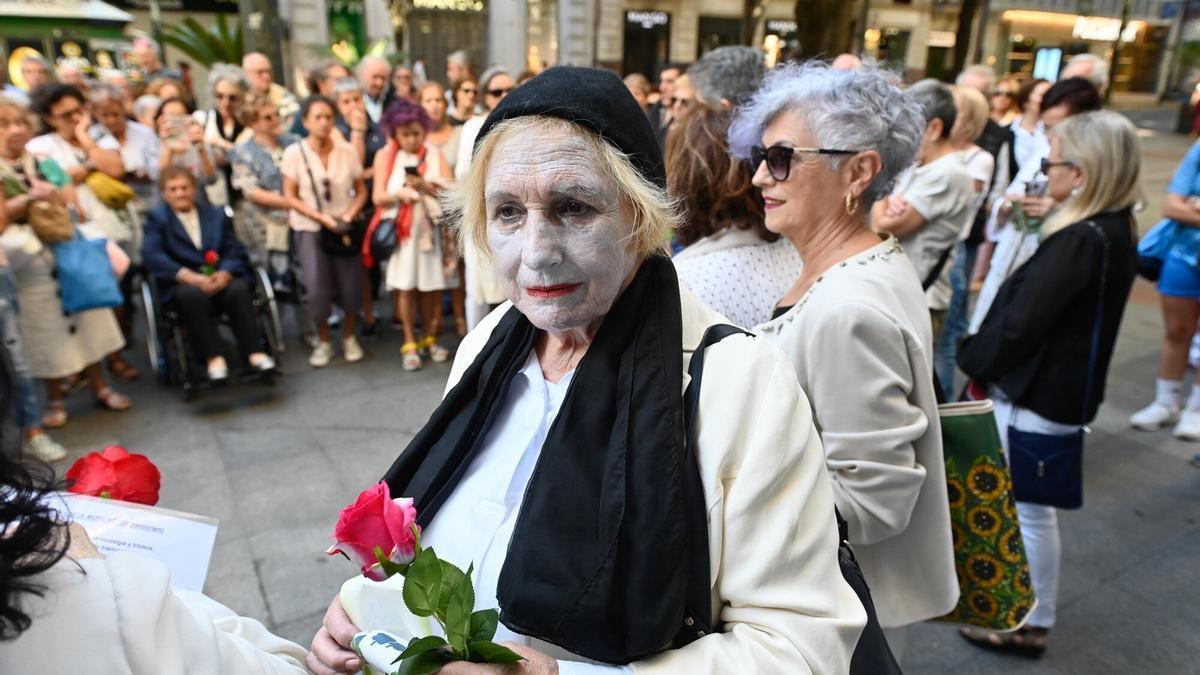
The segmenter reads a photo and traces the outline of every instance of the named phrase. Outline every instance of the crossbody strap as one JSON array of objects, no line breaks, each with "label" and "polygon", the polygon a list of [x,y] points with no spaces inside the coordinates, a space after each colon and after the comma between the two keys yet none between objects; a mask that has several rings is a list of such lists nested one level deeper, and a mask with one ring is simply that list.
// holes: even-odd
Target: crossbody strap
[{"label": "crossbody strap", "polygon": [[922,282],[922,290],[928,290],[939,278],[953,251],[957,245],[957,237],[954,242],[943,252],[934,266],[927,274],[925,278]]},{"label": "crossbody strap", "polygon": [[1103,244],[1103,253],[1096,313],[1091,334],[1089,358],[1086,377],[1081,420],[1086,422],[1091,401],[1099,346],[1101,328],[1103,316],[1103,307],[1107,278],[1107,269],[1109,265],[1110,247],[1109,239],[1094,221],[1089,220],[1085,223],[1099,236]]},{"label": "crossbody strap", "polygon": [[325,213],[320,196],[320,191],[315,181],[307,155],[303,139],[299,143],[300,153],[302,157],[308,177],[312,186],[318,212]]}]

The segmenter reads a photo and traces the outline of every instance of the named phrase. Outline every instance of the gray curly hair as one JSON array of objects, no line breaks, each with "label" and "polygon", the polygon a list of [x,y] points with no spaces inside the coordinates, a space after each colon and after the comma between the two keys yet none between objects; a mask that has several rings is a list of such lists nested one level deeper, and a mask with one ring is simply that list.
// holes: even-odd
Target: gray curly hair
[{"label": "gray curly hair", "polygon": [[233,64],[223,63],[215,63],[210,68],[208,75],[209,92],[215,92],[217,85],[221,82],[227,82],[236,86],[243,95],[249,88],[249,83],[242,68]]},{"label": "gray curly hair", "polygon": [[[760,143],[765,129],[785,112],[796,111],[821,147],[876,151],[882,159],[882,168],[860,198],[866,209],[890,192],[899,174],[914,162],[925,127],[923,109],[893,83],[894,76],[883,68],[867,67],[854,71],[831,69],[827,62],[811,61],[806,63],[788,65],[768,73],[761,87],[746,106],[738,110],[728,133],[729,144],[734,156],[748,159],[751,147]],[[834,170],[846,160],[846,156],[824,156]]]}]

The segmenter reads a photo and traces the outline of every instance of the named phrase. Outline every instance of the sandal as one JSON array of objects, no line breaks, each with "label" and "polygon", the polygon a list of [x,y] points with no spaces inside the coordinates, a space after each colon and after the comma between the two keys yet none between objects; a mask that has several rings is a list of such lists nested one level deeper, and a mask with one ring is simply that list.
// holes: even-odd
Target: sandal
[{"label": "sandal", "polygon": [[456,328],[457,334],[461,337],[465,337],[468,332],[467,324],[465,318],[457,317],[455,321],[456,321]]},{"label": "sandal", "polygon": [[81,390],[87,386],[89,382],[88,376],[82,373],[78,373],[60,379],[58,387],[63,397],[67,397]]},{"label": "sandal", "polygon": [[61,400],[52,400],[47,403],[46,409],[41,421],[41,426],[47,428],[61,428],[66,425],[68,418],[65,409],[65,403]]},{"label": "sandal", "polygon": [[132,401],[127,397],[106,386],[95,394],[96,398],[96,404],[100,407],[112,411],[124,411],[129,409],[132,405]]},{"label": "sandal", "polygon": [[1040,627],[1024,626],[1016,630],[1003,632],[974,627],[968,627],[960,628],[960,634],[969,642],[977,646],[996,651],[1009,653],[1031,658],[1040,658],[1047,647],[1049,629]]},{"label": "sandal", "polygon": [[129,382],[137,380],[140,376],[139,371],[120,356],[110,356],[107,361],[108,368],[114,376],[124,381]]},{"label": "sandal", "polygon": [[418,344],[413,342],[407,342],[401,348],[403,369],[407,371],[414,371],[422,368],[422,359],[418,352],[419,348]]},{"label": "sandal", "polygon": [[442,363],[449,360],[450,354],[449,350],[438,343],[435,337],[431,336],[426,336],[421,342],[421,350],[427,354],[434,363]]}]

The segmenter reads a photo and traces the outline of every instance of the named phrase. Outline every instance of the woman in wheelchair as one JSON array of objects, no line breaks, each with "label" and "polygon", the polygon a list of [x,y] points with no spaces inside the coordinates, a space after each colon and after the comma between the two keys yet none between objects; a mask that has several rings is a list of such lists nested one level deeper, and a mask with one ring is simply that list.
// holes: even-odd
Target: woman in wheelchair
[{"label": "woman in wheelchair", "polygon": [[262,338],[256,320],[248,277],[250,268],[245,250],[235,236],[232,221],[222,208],[196,204],[196,179],[186,168],[174,167],[163,168],[160,179],[163,202],[150,211],[147,219],[142,253],[144,269],[159,283],[164,303],[173,303],[190,342],[206,362],[209,379],[219,381],[228,378],[228,366],[220,351],[217,319],[222,313],[228,316],[240,353],[254,370],[262,372],[274,370],[274,360],[264,351]]}]

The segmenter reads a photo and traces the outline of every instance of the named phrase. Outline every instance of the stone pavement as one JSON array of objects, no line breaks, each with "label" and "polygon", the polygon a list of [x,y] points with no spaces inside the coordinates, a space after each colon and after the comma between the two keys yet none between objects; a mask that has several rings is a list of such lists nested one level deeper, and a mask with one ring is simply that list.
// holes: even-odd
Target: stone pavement
[{"label": "stone pavement", "polygon": [[[338,510],[383,473],[435,406],[448,373],[448,365],[430,365],[415,374],[400,370],[398,333],[389,331],[367,345],[369,358],[353,366],[339,359],[323,371],[312,371],[294,339],[283,361],[284,375],[273,389],[255,385],[230,386],[185,403],[175,392],[158,387],[150,378],[121,388],[134,398],[135,409],[122,415],[94,410],[83,393],[70,400],[71,424],[54,434],[77,456],[116,441],[151,457],[163,471],[162,506],[217,517],[221,524],[205,591],[238,612],[260,619],[279,634],[307,645],[341,582],[356,572],[347,560],[324,555]],[[993,655],[967,646],[949,627],[927,623],[912,629],[904,665],[909,673],[1000,673],[1013,674],[1198,673],[1200,601],[1200,471],[1186,462],[1200,445],[1175,442],[1166,431],[1148,434],[1129,431],[1126,417],[1151,399],[1161,326],[1153,289],[1139,282],[1127,312],[1110,374],[1107,398],[1087,445],[1085,509],[1061,513],[1064,553],[1059,619],[1048,654],[1039,661]],[[1149,206],[1140,219],[1143,230],[1157,220],[1165,185],[1189,144],[1185,137],[1146,132],[1144,182]],[[1132,116],[1151,128],[1167,113],[1139,113]],[[140,350],[134,363],[147,369]]]}]

